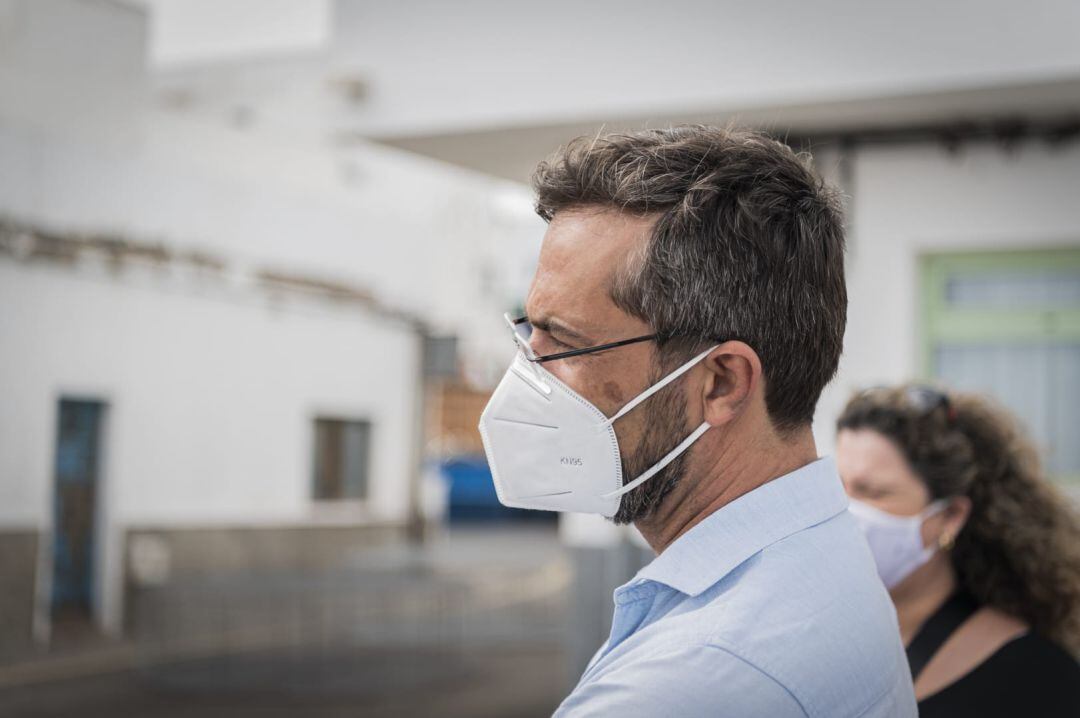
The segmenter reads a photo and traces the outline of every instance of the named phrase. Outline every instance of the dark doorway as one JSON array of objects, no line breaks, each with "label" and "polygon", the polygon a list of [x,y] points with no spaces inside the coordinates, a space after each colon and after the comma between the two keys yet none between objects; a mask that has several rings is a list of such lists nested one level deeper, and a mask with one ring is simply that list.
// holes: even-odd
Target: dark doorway
[{"label": "dark doorway", "polygon": [[59,406],[54,480],[53,577],[50,603],[54,631],[89,626],[93,607],[94,551],[100,464],[100,445],[104,407],[101,402],[61,399]]}]

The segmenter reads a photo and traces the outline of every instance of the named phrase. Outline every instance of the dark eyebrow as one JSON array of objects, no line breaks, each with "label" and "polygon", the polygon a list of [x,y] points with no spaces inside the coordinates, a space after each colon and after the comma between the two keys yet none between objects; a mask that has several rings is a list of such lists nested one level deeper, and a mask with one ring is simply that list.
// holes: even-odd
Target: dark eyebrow
[{"label": "dark eyebrow", "polygon": [[570,328],[555,318],[545,318],[534,320],[530,318],[530,321],[534,327],[546,332],[553,334],[561,335],[573,341],[575,341],[587,346],[592,344],[590,338]]}]

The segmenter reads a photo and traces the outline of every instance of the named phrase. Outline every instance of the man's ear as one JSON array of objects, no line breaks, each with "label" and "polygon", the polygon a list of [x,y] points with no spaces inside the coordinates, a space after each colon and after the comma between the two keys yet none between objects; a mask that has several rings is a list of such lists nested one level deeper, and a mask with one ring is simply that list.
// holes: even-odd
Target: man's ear
[{"label": "man's ear", "polygon": [[715,349],[702,361],[707,373],[702,396],[704,411],[704,420],[714,427],[729,423],[746,410],[752,397],[761,383],[762,369],[759,357],[749,345],[739,341],[728,341]]}]

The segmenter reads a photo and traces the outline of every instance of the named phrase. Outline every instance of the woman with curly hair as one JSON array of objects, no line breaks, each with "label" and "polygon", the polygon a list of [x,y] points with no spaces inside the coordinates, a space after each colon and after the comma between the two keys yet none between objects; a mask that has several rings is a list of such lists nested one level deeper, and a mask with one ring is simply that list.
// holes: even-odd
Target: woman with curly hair
[{"label": "woman with curly hair", "polygon": [[1009,412],[976,395],[944,392],[927,386],[870,389],[853,397],[838,420],[837,464],[851,501],[851,511],[863,529],[880,574],[894,602],[923,718],[938,716],[1080,716],[1080,668],[1073,654],[1080,650],[1080,522],[1068,500],[1042,477],[1036,453]]}]

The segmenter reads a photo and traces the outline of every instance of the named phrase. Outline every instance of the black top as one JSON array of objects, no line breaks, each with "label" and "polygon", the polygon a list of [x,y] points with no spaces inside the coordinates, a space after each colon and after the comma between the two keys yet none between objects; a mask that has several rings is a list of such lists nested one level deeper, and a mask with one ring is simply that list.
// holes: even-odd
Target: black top
[{"label": "black top", "polygon": [[[1080,718],[1080,664],[1058,645],[1034,633],[1028,633],[1006,643],[979,665],[950,685],[920,701],[918,705],[920,718],[1015,717]],[[917,677],[943,642],[979,607],[969,595],[957,594],[945,603],[923,626],[907,648],[913,677]]]}]

